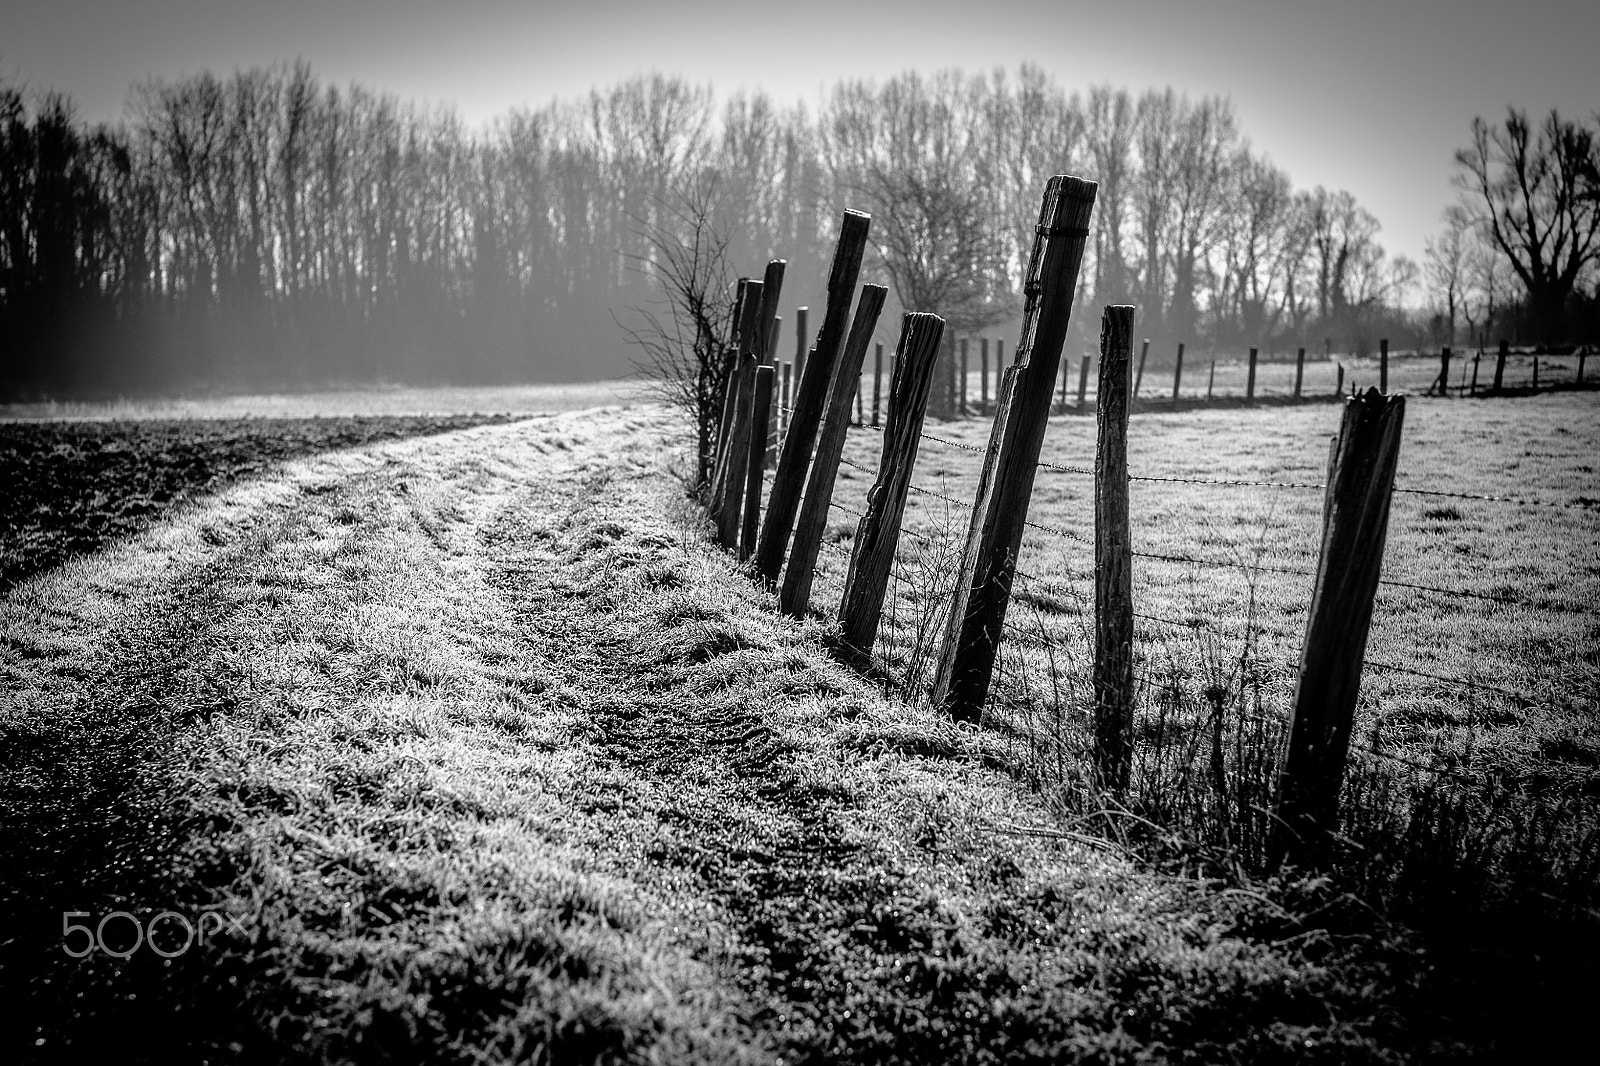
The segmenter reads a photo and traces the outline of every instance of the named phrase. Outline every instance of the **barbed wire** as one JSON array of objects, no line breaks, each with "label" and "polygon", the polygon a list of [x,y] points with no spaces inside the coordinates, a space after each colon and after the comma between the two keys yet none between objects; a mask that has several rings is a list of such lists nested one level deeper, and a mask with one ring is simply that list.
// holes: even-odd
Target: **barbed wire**
[{"label": "barbed wire", "polygon": [[1377,660],[1363,659],[1363,665],[1381,670],[1411,675],[1442,682],[1470,690],[1493,693],[1509,699],[1524,706],[1534,706],[1536,701],[1522,694],[1509,689],[1474,681],[1461,677],[1442,675]]}]

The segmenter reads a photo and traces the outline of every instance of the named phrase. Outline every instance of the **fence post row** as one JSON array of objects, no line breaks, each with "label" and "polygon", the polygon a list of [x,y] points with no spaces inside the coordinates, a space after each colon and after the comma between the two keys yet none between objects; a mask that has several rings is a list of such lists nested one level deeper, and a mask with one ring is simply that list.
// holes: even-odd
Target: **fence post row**
[{"label": "fence post row", "polygon": [[725,464],[734,405],[735,381],[739,365],[737,345],[739,325],[742,319],[746,289],[750,279],[742,278],[738,280],[733,310],[729,320],[728,337],[724,350],[724,371],[721,384],[721,410],[718,433],[714,446],[712,470],[708,490],[709,510],[714,520],[725,472]]},{"label": "fence post row", "polygon": [[1095,704],[1095,770],[1100,787],[1119,794],[1126,790],[1131,765],[1134,688],[1132,643],[1134,623],[1131,584],[1131,534],[1129,512],[1126,439],[1129,416],[1128,376],[1134,309],[1130,304],[1105,307],[1102,320],[1095,474],[1095,651],[1093,685]]},{"label": "fence post row", "polygon": [[747,285],[740,331],[738,371],[734,380],[734,403],[730,426],[729,443],[723,469],[724,475],[717,494],[715,517],[719,542],[725,549],[736,550],[741,527],[741,503],[743,499],[752,428],[751,424],[759,340],[764,338],[761,321],[761,298],[763,282],[750,281]]},{"label": "fence post row", "polygon": [[826,527],[838,468],[849,425],[852,394],[856,392],[865,355],[887,294],[886,286],[869,284],[863,285],[848,339],[841,356],[835,361],[822,422],[803,495],[779,595],[779,610],[796,618],[803,616],[808,604],[815,564]]},{"label": "fence post row", "polygon": [[739,542],[738,557],[742,563],[751,556],[757,536],[760,510],[760,495],[768,447],[774,376],[774,367],[763,363],[755,369],[749,457],[747,463],[743,510]]},{"label": "fence post row", "polygon": [[1347,401],[1339,434],[1334,442],[1324,505],[1324,526],[1316,580],[1299,667],[1292,717],[1278,783],[1278,809],[1269,850],[1273,864],[1314,865],[1326,858],[1336,826],[1339,797],[1384,549],[1404,414],[1404,396],[1388,396],[1371,388]]},{"label": "fence post row", "polygon": [[[826,397],[829,376],[844,338],[844,332],[870,226],[870,215],[850,210],[845,211],[827,286],[827,304],[812,356],[797,367],[798,382],[789,429],[785,434],[754,556],[756,573],[768,584],[776,584],[788,546]],[[806,308],[797,310],[801,331],[796,339],[803,355]]]},{"label": "fence post row", "polygon": [[867,496],[865,514],[858,524],[839,612],[841,649],[859,664],[867,664],[876,639],[899,538],[908,493],[945,322],[936,315],[924,313],[905,314],[894,361],[898,370],[893,379],[877,477]]},{"label": "fence post row", "polygon": [[933,702],[959,719],[972,720],[980,715],[991,677],[1047,420],[1097,188],[1093,181],[1058,174],[1048,181],[1024,287],[1026,303],[1017,353],[993,428],[955,588],[933,692]]}]

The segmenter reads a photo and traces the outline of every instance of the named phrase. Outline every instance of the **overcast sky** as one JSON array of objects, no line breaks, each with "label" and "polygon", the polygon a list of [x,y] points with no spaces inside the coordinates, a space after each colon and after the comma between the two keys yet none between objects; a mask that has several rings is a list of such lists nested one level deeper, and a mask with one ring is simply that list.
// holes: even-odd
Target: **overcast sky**
[{"label": "overcast sky", "polygon": [[468,120],[484,121],[518,103],[537,105],[653,69],[711,83],[720,92],[760,86],[778,98],[815,104],[825,87],[844,77],[886,77],[907,69],[1013,67],[1036,61],[1069,90],[1100,82],[1232,96],[1245,134],[1289,174],[1297,187],[1347,188],[1379,218],[1386,248],[1417,258],[1450,198],[1451,159],[1474,115],[1501,116],[1507,104],[1587,116],[1600,109],[1600,2],[1401,0],[1158,2],[1135,0],[1086,5],[1056,0],[988,0],[978,3],[763,2],[574,0],[558,5],[490,0],[22,0],[8,0],[0,24],[0,71],[33,87],[69,93],[90,120],[118,118],[128,84],[145,76],[231,70],[304,56],[325,81],[362,83],[409,97],[454,103]]}]

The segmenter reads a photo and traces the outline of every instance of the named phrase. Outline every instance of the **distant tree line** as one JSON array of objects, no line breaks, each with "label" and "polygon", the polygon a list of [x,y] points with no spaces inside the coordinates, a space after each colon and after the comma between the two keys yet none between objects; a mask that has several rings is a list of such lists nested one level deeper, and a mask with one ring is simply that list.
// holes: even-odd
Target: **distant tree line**
[{"label": "distant tree line", "polygon": [[[847,205],[872,212],[877,264],[904,308],[941,312],[961,331],[997,327],[1015,313],[1041,187],[1052,172],[1086,173],[1102,183],[1080,298],[1140,305],[1141,333],[1166,342],[1365,348],[1400,319],[1399,298],[1422,278],[1418,265],[1383,253],[1376,220],[1345,191],[1295,190],[1284,173],[1247,144],[1227,99],[1098,87],[1069,95],[1038,67],[974,76],[951,72],[836,85],[815,114],[750,93],[719,101],[708,88],[654,75],[468,129],[451,110],[424,108],[369,89],[326,85],[298,64],[137,84],[120,125],[88,127],[58,94],[29,99],[17,86],[0,85],[0,358],[5,396],[84,395],[197,387],[275,387],[383,380],[468,383],[589,378],[627,372],[630,352],[617,323],[660,298],[654,280],[661,229],[675,224],[686,189],[711,198],[728,261],[753,273],[772,255],[790,260],[784,306],[818,301],[838,215]],[[1493,249],[1505,281],[1517,237],[1494,243],[1489,213],[1464,214],[1463,233]],[[1555,313],[1539,295],[1539,315],[1566,315],[1594,277],[1590,255]],[[1495,288],[1496,313],[1511,313],[1540,283]],[[1593,180],[1579,177],[1586,203],[1593,219]],[[1465,294],[1455,313],[1483,316]],[[1479,154],[1501,151],[1491,129]],[[1498,224],[1516,230],[1514,210]]]}]

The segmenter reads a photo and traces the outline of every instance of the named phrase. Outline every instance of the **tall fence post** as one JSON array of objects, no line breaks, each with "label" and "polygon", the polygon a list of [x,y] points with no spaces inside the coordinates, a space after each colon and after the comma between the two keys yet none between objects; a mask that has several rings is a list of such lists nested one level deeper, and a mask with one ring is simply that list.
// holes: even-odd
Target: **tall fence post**
[{"label": "tall fence post", "polygon": [[1509,354],[1509,342],[1503,338],[1499,342],[1492,388],[1496,391],[1502,390],[1505,365]]},{"label": "tall fence post", "polygon": [[1379,392],[1388,393],[1389,342],[1387,338],[1381,338],[1380,345]]},{"label": "tall fence post", "polygon": [[960,343],[959,375],[958,414],[964,418],[968,413],[969,345],[967,338],[961,338]]},{"label": "tall fence post", "polygon": [[813,341],[807,330],[808,306],[799,306],[796,310],[795,356],[793,360],[795,387],[797,393],[803,380],[808,353],[808,347]]},{"label": "tall fence post", "polygon": [[1325,494],[1324,524],[1317,575],[1300,661],[1291,722],[1278,782],[1278,811],[1269,850],[1274,864],[1315,865],[1326,857],[1337,822],[1337,809],[1384,549],[1404,413],[1404,398],[1370,389],[1346,402]]},{"label": "tall fence post", "polygon": [[1081,411],[1086,405],[1086,394],[1090,363],[1090,356],[1086,354],[1081,357],[1077,396],[1077,406]]},{"label": "tall fence post", "polygon": [[892,385],[877,477],[867,496],[866,511],[858,524],[838,617],[841,649],[858,664],[868,663],[878,630],[901,530],[906,498],[916,457],[944,323],[937,315],[922,313],[905,314],[895,357],[896,372]]},{"label": "tall fence post", "polygon": [[1143,338],[1134,378],[1131,399],[1137,400],[1139,393],[1147,355],[1150,344],[1150,338]]},{"label": "tall fence post", "polygon": [[1131,584],[1131,536],[1127,476],[1128,375],[1134,307],[1129,304],[1105,307],[1102,318],[1095,474],[1095,649],[1093,684],[1095,703],[1095,769],[1099,787],[1121,794],[1127,787],[1131,765],[1134,688],[1132,643],[1134,623]]},{"label": "tall fence post", "polygon": [[1297,400],[1301,398],[1302,394],[1303,375],[1306,349],[1300,346],[1297,351],[1295,376],[1293,396]]},{"label": "tall fence post", "polygon": [[1017,356],[1003,386],[954,591],[933,692],[933,702],[961,720],[975,720],[980,716],[993,670],[1061,356],[1072,309],[1074,294],[1098,183],[1057,174],[1047,184],[1023,290],[1027,294]]},{"label": "tall fence post", "polygon": [[762,337],[762,282],[750,281],[747,286],[740,331],[738,372],[735,380],[733,413],[730,423],[729,443],[714,514],[720,545],[730,550],[737,550],[741,526],[741,506],[744,494],[746,469],[752,434],[751,417],[753,408],[758,348]]},{"label": "tall fence post", "polygon": [[1248,363],[1246,396],[1247,400],[1254,400],[1257,373],[1258,351],[1257,347],[1250,347],[1248,355]]},{"label": "tall fence post", "polygon": [[[766,583],[775,584],[782,568],[828,392],[828,380],[841,347],[870,226],[870,216],[859,212],[845,211],[827,285],[827,303],[814,354],[801,371],[797,362],[798,383],[790,428],[785,435],[754,554],[756,572]],[[803,330],[807,309],[799,308],[798,318]]]},{"label": "tall fence post", "polygon": [[848,339],[834,367],[824,415],[793,535],[793,540],[779,595],[779,610],[794,617],[802,617],[808,605],[816,560],[826,528],[839,463],[850,422],[849,409],[853,384],[858,381],[863,361],[888,291],[883,285],[863,285]]},{"label": "tall fence post", "polygon": [[741,562],[748,560],[752,554],[757,537],[760,509],[760,496],[768,447],[771,406],[773,391],[774,369],[769,363],[757,366],[755,373],[750,435],[750,453],[746,469],[746,478],[738,557]]},{"label": "tall fence post", "polygon": [[987,411],[989,404],[989,340],[986,336],[980,339],[980,411]]},{"label": "tall fence post", "polygon": [[1181,341],[1178,345],[1175,363],[1173,385],[1172,400],[1177,401],[1180,397],[1180,392],[1185,344]]},{"label": "tall fence post", "polygon": [[882,388],[884,344],[880,341],[875,344],[871,424],[875,428],[880,426],[880,401]]}]

